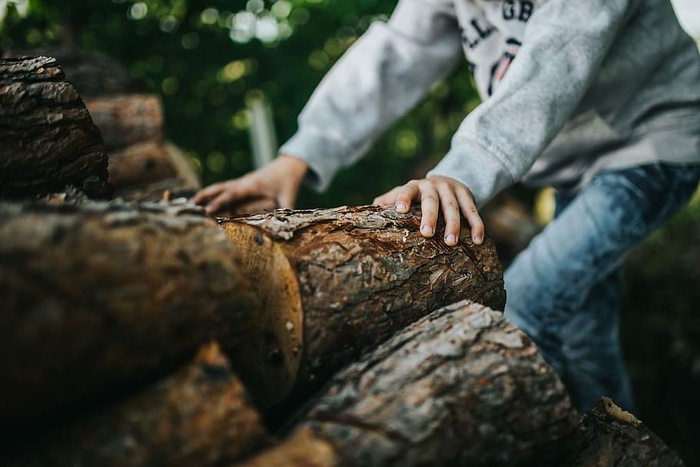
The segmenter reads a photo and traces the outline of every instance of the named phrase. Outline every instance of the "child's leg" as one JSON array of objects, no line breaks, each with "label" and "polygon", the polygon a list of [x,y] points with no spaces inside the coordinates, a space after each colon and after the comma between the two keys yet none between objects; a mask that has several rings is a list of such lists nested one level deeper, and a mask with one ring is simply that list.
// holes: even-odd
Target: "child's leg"
[{"label": "child's leg", "polygon": [[593,287],[582,307],[569,321],[562,330],[562,348],[564,367],[563,376],[576,406],[585,410],[594,406],[601,395],[612,398],[616,404],[629,411],[635,412],[634,400],[629,377],[620,348],[619,339],[619,308],[621,285],[621,273],[615,270]]},{"label": "child's leg", "polygon": [[700,167],[653,164],[598,175],[571,200],[568,205],[516,259],[504,276],[507,293],[506,317],[530,336],[547,360],[567,383],[578,407],[585,410],[601,396],[618,396],[620,404],[632,404],[617,337],[617,328],[619,287],[617,273],[628,251],[686,203],[695,190],[700,178]]}]

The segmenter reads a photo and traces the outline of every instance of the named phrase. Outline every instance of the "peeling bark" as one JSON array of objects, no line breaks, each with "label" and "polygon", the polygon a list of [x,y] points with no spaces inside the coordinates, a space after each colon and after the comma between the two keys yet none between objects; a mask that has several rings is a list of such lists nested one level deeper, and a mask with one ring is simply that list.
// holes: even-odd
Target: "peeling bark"
[{"label": "peeling bark", "polygon": [[459,247],[449,247],[443,242],[440,230],[433,239],[426,239],[419,234],[420,213],[398,214],[395,210],[376,207],[342,208],[303,211],[278,210],[274,212],[220,220],[222,226],[246,254],[245,267],[253,281],[261,285],[256,289],[263,308],[254,347],[241,350],[241,360],[234,363],[262,406],[267,407],[295,392],[304,393],[338,369],[413,321],[440,307],[467,298],[502,310],[505,298],[501,267],[492,243],[488,240],[481,246],[473,245],[467,227],[462,229]]}]

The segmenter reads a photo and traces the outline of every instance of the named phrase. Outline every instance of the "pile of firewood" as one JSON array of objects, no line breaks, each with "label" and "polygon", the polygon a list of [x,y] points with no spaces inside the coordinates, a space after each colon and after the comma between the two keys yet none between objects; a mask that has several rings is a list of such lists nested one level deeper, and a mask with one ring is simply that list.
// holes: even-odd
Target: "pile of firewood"
[{"label": "pile of firewood", "polygon": [[233,465],[261,466],[470,465],[682,465],[681,459],[639,421],[604,398],[590,414],[577,414],[564,387],[528,338],[504,319],[501,312],[505,303],[502,270],[492,241],[474,245],[465,226],[458,247],[446,247],[439,234],[428,240],[419,234],[420,212],[404,214],[374,206],[298,211],[281,210],[214,220],[177,193],[196,188],[170,159],[151,155],[163,144],[158,100],[92,96],[84,103],[54,58],[0,59],[0,286],[0,427],[6,434],[0,441],[0,464],[15,466],[58,465],[74,466]]}]

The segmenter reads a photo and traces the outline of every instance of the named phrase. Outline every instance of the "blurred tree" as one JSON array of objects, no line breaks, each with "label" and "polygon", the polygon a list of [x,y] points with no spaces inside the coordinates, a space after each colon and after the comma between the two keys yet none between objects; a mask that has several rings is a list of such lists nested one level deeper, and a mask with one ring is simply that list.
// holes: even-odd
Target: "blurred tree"
[{"label": "blurred tree", "polygon": [[[248,132],[246,98],[262,96],[271,103],[278,139],[284,142],[296,129],[296,117],[318,82],[338,58],[372,22],[386,20],[396,2],[388,0],[363,0],[352,2],[337,0],[265,0],[196,2],[191,0],[129,0],[52,2],[48,0],[0,0],[0,48],[8,50],[55,44],[101,51],[114,57],[128,67],[132,76],[144,82],[148,89],[163,97],[168,137],[188,152],[200,167],[204,184],[241,175],[253,168]],[[465,65],[455,71],[448,80],[435,86],[428,98],[383,137],[362,162],[340,173],[328,193],[319,196],[305,189],[300,196],[300,207],[366,204],[383,191],[426,172],[448,150],[450,137],[466,113],[479,102]]]}]

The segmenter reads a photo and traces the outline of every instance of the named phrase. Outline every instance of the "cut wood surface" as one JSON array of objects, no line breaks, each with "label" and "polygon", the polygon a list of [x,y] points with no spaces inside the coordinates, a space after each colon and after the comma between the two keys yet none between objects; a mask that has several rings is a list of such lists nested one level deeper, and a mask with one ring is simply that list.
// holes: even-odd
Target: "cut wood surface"
[{"label": "cut wood surface", "polygon": [[98,131],[80,97],[68,81],[55,60],[47,57],[18,59],[0,59],[0,197],[9,198],[33,197],[63,191],[69,185],[79,188],[92,198],[108,198],[113,193],[107,182],[107,156]]},{"label": "cut wood surface", "polygon": [[148,388],[138,395],[71,425],[64,426],[42,443],[22,447],[24,451],[0,461],[4,465],[10,467],[49,465],[55,466],[112,467],[157,466],[213,466],[234,461],[269,444],[270,439],[262,425],[261,418],[240,381],[231,371],[227,360],[216,343],[212,343],[202,348],[194,361],[163,381]]},{"label": "cut wood surface", "polygon": [[147,94],[121,94],[117,95],[90,98],[85,100],[85,104],[95,124],[100,131],[105,146],[108,151],[127,147],[136,143],[148,141],[161,144],[163,140],[163,118],[161,102],[159,96]]},{"label": "cut wood surface", "polygon": [[119,150],[112,150],[109,154],[109,183],[117,190],[124,187],[140,186],[174,177],[178,175],[169,160],[166,147],[162,142],[150,141],[145,141],[128,146]]},{"label": "cut wood surface", "polygon": [[218,337],[223,346],[248,333],[256,312],[248,281],[241,273],[240,252],[221,229],[196,206],[146,203],[136,206],[115,202],[107,203],[90,202],[77,204],[0,203],[0,373],[4,376],[0,389],[0,420],[7,422],[43,413],[54,407],[75,401],[110,387],[153,376],[157,371],[179,363],[205,342]]},{"label": "cut wood surface", "polygon": [[676,452],[672,450],[654,433],[643,423],[631,414],[621,409],[611,400],[603,397],[594,408],[583,415],[578,434],[577,446],[574,455],[565,465],[576,467],[613,467],[618,466],[641,467],[651,467],[674,466],[681,467],[685,465]]},{"label": "cut wood surface", "polygon": [[505,299],[501,267],[492,243],[487,239],[481,246],[473,245],[468,228],[462,228],[459,246],[451,247],[444,244],[440,230],[432,240],[419,234],[420,216],[418,212],[399,214],[393,209],[366,206],[294,211],[285,210],[220,220],[221,225],[245,253],[244,265],[256,288],[261,307],[255,345],[242,350],[234,365],[264,407],[279,401],[295,391],[304,391],[405,326],[439,307],[467,298],[501,310]]},{"label": "cut wood surface", "polygon": [[[578,422],[578,414],[573,408],[563,385],[526,336],[506,321],[502,314],[477,304],[461,302],[437,310],[401,331],[357,362],[342,370],[298,418],[296,428],[286,442],[243,464],[248,467],[278,465],[303,466],[387,466],[460,465],[481,466],[554,465],[569,453]],[[276,460],[295,459],[286,463]]]}]

